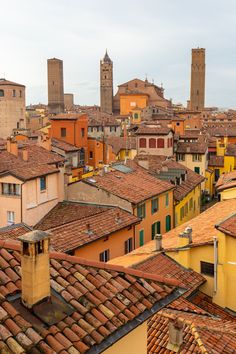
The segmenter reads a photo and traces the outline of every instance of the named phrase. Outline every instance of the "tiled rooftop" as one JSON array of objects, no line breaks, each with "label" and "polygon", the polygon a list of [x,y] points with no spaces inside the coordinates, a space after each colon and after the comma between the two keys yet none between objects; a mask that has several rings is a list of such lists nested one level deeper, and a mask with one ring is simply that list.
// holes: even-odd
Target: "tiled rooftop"
[{"label": "tiled rooftop", "polygon": [[221,318],[219,319],[230,321],[234,321],[236,324],[236,317],[232,315],[220,306],[212,302],[212,298],[198,290],[194,295],[190,297],[191,304],[192,303],[201,308],[205,311],[216,317]]},{"label": "tiled rooftop", "polygon": [[221,222],[220,223],[216,225],[216,228],[224,233],[233,237],[236,237],[236,213],[234,213],[226,219]]},{"label": "tiled rooftop", "polygon": [[58,139],[53,138],[52,141],[52,146],[59,149],[64,151],[66,152],[70,152],[79,151],[79,148],[73,145],[66,142],[62,141]]},{"label": "tiled rooftop", "polygon": [[[193,241],[191,247],[197,246],[202,244],[213,243],[213,238],[216,234],[215,225],[219,223],[231,214],[236,211],[236,199],[232,199],[219,202],[214,205],[202,213],[198,216],[183,224],[173,229],[167,233],[163,235],[162,245],[164,249],[173,250],[178,247],[178,237],[179,233],[183,232],[188,225],[193,229],[192,236]],[[129,266],[131,264],[137,263],[146,259],[152,255],[155,250],[155,242],[154,240],[147,243],[143,246],[122,257],[119,257],[111,261],[113,263],[125,266]]]},{"label": "tiled rooftop", "polygon": [[22,235],[30,231],[31,229],[29,226],[23,223],[18,223],[20,224],[15,224],[13,225],[0,228],[0,239],[16,239],[17,237]]},{"label": "tiled rooftop", "polygon": [[65,314],[61,320],[52,325],[46,325],[37,313],[37,306],[33,307],[33,313],[25,309],[21,310],[7,297],[11,295],[17,296],[21,290],[20,246],[18,241],[0,241],[0,262],[1,266],[0,277],[0,352],[17,354],[26,353],[36,354],[41,353],[50,354],[57,353],[64,354],[69,353],[76,354],[89,352],[93,349],[94,353],[103,351],[114,342],[125,335],[131,330],[147,319],[181,294],[178,281],[146,273],[141,271],[114,266],[108,264],[89,261],[55,252],[50,254],[51,287],[59,297],[72,307],[73,311],[71,315]]},{"label": "tiled rooftop", "polygon": [[210,166],[220,167],[224,167],[224,156],[210,156],[210,158],[208,164]]},{"label": "tiled rooftop", "polygon": [[134,149],[136,149],[136,138],[134,137],[130,137],[124,138],[126,137],[121,137],[109,136],[111,137],[107,137],[106,142],[107,144],[112,146],[112,149],[115,154],[118,154],[120,150],[125,149],[129,150]]},{"label": "tiled rooftop", "polygon": [[208,147],[206,142],[178,142],[177,147],[177,153],[182,153],[191,154],[196,153],[201,154],[205,154],[206,150],[207,152],[207,147]]},{"label": "tiled rooftop", "polygon": [[103,176],[93,176],[93,183],[89,178],[83,181],[95,187],[100,188],[109,192],[134,204],[139,203],[157,195],[164,193],[174,188],[175,187],[168,182],[159,180],[158,183],[156,178],[152,176],[144,169],[133,162],[129,160],[125,165],[133,170],[128,173],[124,173],[114,169]]},{"label": "tiled rooftop", "polygon": [[226,173],[221,175],[219,179],[216,184],[217,191],[220,192],[224,190],[229,188],[233,188],[236,187],[236,171],[231,171],[233,172]]},{"label": "tiled rooftop", "polygon": [[[165,254],[164,253],[160,253],[150,257],[144,261],[134,265],[133,267],[140,270],[154,274],[161,275],[167,278],[172,278],[180,281],[180,286],[189,290],[183,296],[188,296],[201,286],[206,280],[202,275],[198,273],[193,270],[188,269],[184,267]],[[115,258],[114,261],[115,264]]]},{"label": "tiled rooftop", "polygon": [[178,201],[182,200],[183,198],[200,184],[204,181],[204,177],[198,174],[179,163],[173,160],[167,159],[163,156],[145,155],[135,156],[135,161],[142,163],[147,163],[147,168],[151,174],[154,174],[158,179],[158,176],[162,171],[166,173],[170,170],[173,178],[173,171],[179,171],[181,170],[186,173],[184,182],[183,179],[179,185],[175,185],[174,194],[174,199]]},{"label": "tiled rooftop", "polygon": [[207,316],[192,314],[184,312],[164,309],[157,314],[149,321],[148,332],[148,353],[151,354],[157,353],[162,354],[172,354],[175,352],[167,348],[169,340],[169,322],[178,321],[178,324],[183,324],[183,342],[178,352],[182,354],[200,353],[219,354],[223,353],[228,354],[236,352],[236,322],[225,321],[215,318],[210,318]]},{"label": "tiled rooftop", "polygon": [[171,128],[169,128],[166,126],[152,126],[144,125],[142,126],[140,125],[137,130],[136,133],[136,135],[167,135],[171,132]]}]

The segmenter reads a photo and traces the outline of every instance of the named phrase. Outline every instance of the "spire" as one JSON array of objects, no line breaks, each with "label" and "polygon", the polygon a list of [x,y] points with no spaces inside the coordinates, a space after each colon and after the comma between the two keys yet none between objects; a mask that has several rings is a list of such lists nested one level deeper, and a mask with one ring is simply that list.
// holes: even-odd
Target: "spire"
[{"label": "spire", "polygon": [[111,63],[111,60],[107,52],[107,48],[105,54],[105,55],[103,59],[103,62],[110,63]]}]

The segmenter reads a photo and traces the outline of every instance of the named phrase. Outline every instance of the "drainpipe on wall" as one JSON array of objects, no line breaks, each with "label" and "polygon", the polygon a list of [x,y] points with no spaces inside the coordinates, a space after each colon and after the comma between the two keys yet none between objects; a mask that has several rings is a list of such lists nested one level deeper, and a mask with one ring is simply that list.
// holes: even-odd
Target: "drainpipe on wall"
[{"label": "drainpipe on wall", "polygon": [[217,272],[218,256],[218,241],[217,237],[213,237],[214,247],[214,294],[216,294],[217,290]]}]

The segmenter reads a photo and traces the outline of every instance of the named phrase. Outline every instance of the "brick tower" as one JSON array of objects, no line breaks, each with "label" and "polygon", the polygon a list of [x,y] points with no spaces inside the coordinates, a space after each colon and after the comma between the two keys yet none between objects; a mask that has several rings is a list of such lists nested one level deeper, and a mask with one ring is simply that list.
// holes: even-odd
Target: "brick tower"
[{"label": "brick tower", "polygon": [[196,49],[192,49],[192,55],[191,76],[191,80],[190,103],[190,109],[193,110],[200,111],[204,109],[205,101],[205,49],[203,48],[198,48]]},{"label": "brick tower", "polygon": [[48,108],[50,113],[57,114],[63,112],[64,112],[64,95],[63,74],[63,61],[59,59],[53,58],[47,60],[48,74]]},{"label": "brick tower", "polygon": [[104,57],[100,62],[100,100],[101,112],[103,112],[111,114],[113,111],[113,63],[108,55],[107,50]]}]

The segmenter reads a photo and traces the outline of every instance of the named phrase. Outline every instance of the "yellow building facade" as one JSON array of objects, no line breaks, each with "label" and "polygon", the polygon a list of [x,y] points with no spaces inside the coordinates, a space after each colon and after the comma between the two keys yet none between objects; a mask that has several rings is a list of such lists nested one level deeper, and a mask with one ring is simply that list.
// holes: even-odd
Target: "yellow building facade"
[{"label": "yellow building facade", "polygon": [[201,200],[201,187],[202,186],[198,185],[179,202],[175,201],[174,207],[175,219],[175,227],[180,225],[190,220],[200,214]]}]

